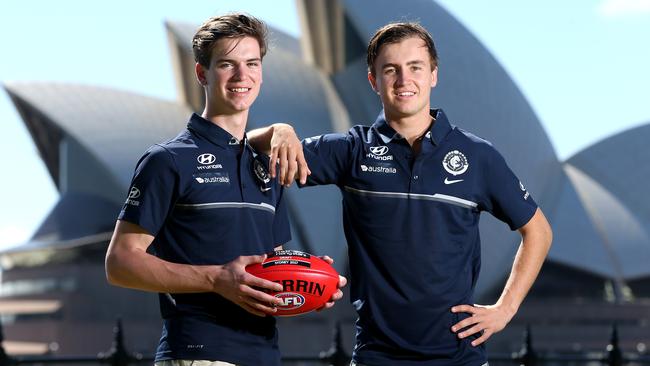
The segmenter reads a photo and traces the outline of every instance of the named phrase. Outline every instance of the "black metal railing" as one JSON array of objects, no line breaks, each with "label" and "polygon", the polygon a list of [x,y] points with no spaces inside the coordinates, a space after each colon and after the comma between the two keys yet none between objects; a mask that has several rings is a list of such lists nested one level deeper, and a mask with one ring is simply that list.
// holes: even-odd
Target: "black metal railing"
[{"label": "black metal railing", "polygon": [[[625,353],[620,347],[619,343],[618,326],[613,324],[609,343],[604,351],[578,354],[570,354],[560,355],[547,352],[538,352],[533,346],[531,326],[527,326],[520,351],[510,354],[489,353],[490,363],[527,366],[578,364],[599,364],[605,366],[650,365],[650,356],[638,353]],[[51,364],[104,364],[114,366],[125,366],[146,363],[153,364],[153,356],[146,356],[139,353],[132,353],[127,350],[124,340],[124,333],[121,320],[118,319],[113,330],[114,334],[112,345],[109,350],[94,356],[59,356],[53,355],[31,356],[15,356],[7,355],[1,343],[4,338],[1,323],[0,327],[0,366]],[[330,348],[316,356],[289,356],[283,357],[283,362],[294,363],[306,362],[324,365],[341,366],[347,366],[350,362],[350,355],[346,353],[343,344],[340,323],[336,323]]]},{"label": "black metal railing", "polygon": [[[109,350],[93,356],[65,356],[49,355],[27,356],[15,356],[7,355],[3,347],[0,343],[0,366],[26,365],[41,364],[87,364],[91,363],[98,364],[105,364],[113,366],[126,366],[146,362],[153,363],[153,356],[144,356],[139,353],[132,353],[127,351],[124,341],[124,334],[121,319],[118,319],[113,330],[114,334],[112,344]],[[2,328],[0,325],[0,342],[4,339]]]},{"label": "black metal railing", "polygon": [[605,366],[622,366],[630,364],[639,365],[650,365],[650,356],[638,353],[624,353],[619,344],[618,328],[615,323],[612,327],[609,343],[604,351],[575,354],[558,354],[547,352],[538,352],[533,346],[531,326],[528,325],[524,333],[524,339],[520,351],[510,354],[499,354],[489,353],[489,359],[491,363],[505,363],[515,365],[529,366],[550,365],[583,364],[599,364]]}]

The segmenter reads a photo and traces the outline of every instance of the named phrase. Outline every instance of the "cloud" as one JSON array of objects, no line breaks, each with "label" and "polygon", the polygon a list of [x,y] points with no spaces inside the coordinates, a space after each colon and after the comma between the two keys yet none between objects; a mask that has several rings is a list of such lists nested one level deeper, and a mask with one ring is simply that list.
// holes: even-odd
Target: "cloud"
[{"label": "cloud", "polygon": [[607,17],[620,17],[632,15],[646,14],[650,14],[650,0],[603,0],[598,7],[597,10],[600,15]]}]

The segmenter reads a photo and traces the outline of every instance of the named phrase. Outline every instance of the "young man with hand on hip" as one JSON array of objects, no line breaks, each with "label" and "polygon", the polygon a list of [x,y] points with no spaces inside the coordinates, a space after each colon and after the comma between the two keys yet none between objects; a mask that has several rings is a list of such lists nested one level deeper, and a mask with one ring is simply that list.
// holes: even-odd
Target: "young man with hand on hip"
[{"label": "young man with hand on hip", "polygon": [[[418,23],[393,23],[380,28],[369,42],[367,58],[369,83],[383,103],[383,111],[371,126],[355,126],[345,134],[327,134],[306,139],[300,143],[290,125],[278,124],[251,132],[251,143],[270,153],[272,162],[280,155],[290,157],[281,159],[280,181],[287,185],[296,177],[305,185],[336,184],[342,192],[344,229],[348,245],[351,274],[351,300],[358,314],[356,341],[352,365],[480,366],[488,363],[483,343],[493,334],[502,330],[513,317],[534,281],[551,245],[551,229],[541,210],[495,148],[488,142],[451,124],[442,110],[430,108],[430,93],[438,80],[437,53],[431,35]],[[498,302],[491,305],[474,305],[473,294],[480,270],[479,216],[485,210],[521,234],[522,240],[509,277]]]}]

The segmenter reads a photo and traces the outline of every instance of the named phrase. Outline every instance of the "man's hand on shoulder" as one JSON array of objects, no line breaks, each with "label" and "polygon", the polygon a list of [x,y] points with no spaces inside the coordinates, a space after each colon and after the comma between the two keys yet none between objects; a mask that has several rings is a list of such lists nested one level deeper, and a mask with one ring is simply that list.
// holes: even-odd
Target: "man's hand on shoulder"
[{"label": "man's hand on shoulder", "polygon": [[218,267],[217,273],[214,278],[214,291],[252,314],[263,317],[267,315],[272,315],[277,311],[276,306],[281,304],[281,300],[264,292],[263,290],[282,291],[282,285],[252,275],[245,271],[246,266],[255,263],[260,263],[264,261],[266,255],[256,255],[252,256],[241,256],[228,263]]},{"label": "man's hand on shoulder", "polygon": [[[284,123],[276,123],[271,126],[272,130],[272,136],[270,144],[271,149],[270,154],[270,166],[269,168],[272,178],[278,177],[280,184],[290,187],[294,180],[298,179],[301,184],[305,184],[307,177],[311,173],[307,165],[304,155],[302,145],[292,126]],[[275,167],[275,163],[279,163],[279,170]]]},{"label": "man's hand on shoulder", "polygon": [[483,343],[494,334],[504,329],[516,312],[508,309],[504,306],[496,305],[478,305],[458,305],[451,308],[451,311],[455,313],[469,313],[471,316],[453,325],[451,329],[460,339],[465,338],[477,334],[481,334],[478,338],[471,342],[472,346],[477,346]]}]

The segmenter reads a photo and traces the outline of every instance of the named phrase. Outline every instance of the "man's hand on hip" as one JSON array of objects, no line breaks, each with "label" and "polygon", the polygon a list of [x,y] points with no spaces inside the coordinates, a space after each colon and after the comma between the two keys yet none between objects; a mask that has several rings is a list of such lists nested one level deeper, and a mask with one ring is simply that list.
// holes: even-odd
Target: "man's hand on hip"
[{"label": "man's hand on hip", "polygon": [[483,343],[494,334],[505,328],[514,315],[514,312],[498,305],[459,305],[451,308],[451,311],[455,313],[469,313],[471,316],[453,325],[451,329],[460,339],[482,332],[478,338],[471,342],[472,346],[477,346]]}]

